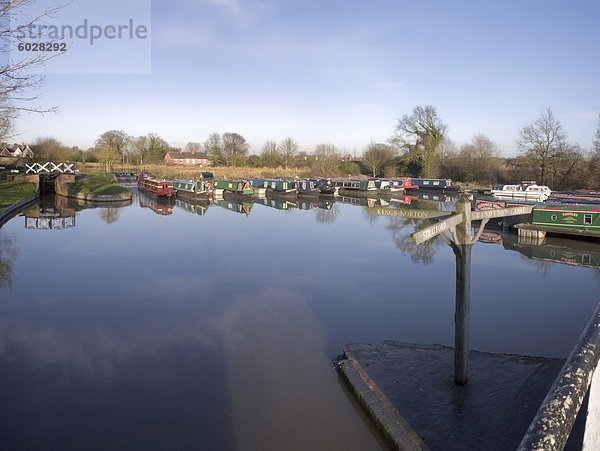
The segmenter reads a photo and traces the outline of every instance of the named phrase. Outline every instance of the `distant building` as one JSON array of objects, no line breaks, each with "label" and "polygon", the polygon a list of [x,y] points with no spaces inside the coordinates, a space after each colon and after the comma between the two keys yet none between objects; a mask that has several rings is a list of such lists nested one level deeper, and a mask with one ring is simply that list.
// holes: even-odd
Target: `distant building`
[{"label": "distant building", "polygon": [[166,164],[181,165],[193,165],[206,166],[210,165],[210,161],[207,155],[203,153],[196,153],[194,149],[189,152],[183,152],[181,148],[179,151],[169,152],[168,151],[164,158]]},{"label": "distant building", "polygon": [[20,145],[16,144],[11,148],[5,147],[0,151],[0,157],[5,157],[28,158],[33,158],[34,154],[30,147],[24,143]]}]

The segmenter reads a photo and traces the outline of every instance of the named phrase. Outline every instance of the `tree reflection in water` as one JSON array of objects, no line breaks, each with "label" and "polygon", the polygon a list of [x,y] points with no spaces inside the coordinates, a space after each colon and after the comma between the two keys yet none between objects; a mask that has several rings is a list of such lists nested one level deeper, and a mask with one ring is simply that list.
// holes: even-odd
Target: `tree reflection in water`
[{"label": "tree reflection in water", "polygon": [[13,264],[17,254],[17,250],[14,244],[15,242],[15,238],[10,236],[0,236],[0,289],[5,289],[12,286],[13,270]]},{"label": "tree reflection in water", "polygon": [[335,222],[339,214],[339,209],[338,207],[334,202],[329,209],[317,208],[315,217],[317,222],[321,224],[331,224]]},{"label": "tree reflection in water", "polygon": [[111,224],[117,221],[119,217],[120,213],[119,208],[109,207],[105,208],[100,208],[98,214],[102,220],[106,222],[107,224]]},{"label": "tree reflection in water", "polygon": [[410,255],[412,262],[417,263],[429,264],[433,262],[434,256],[438,249],[447,245],[441,237],[435,237],[417,246],[413,243],[411,234],[423,227],[423,220],[419,219],[401,218],[395,217],[389,219],[389,223],[385,228],[391,232],[396,247],[404,254]]}]

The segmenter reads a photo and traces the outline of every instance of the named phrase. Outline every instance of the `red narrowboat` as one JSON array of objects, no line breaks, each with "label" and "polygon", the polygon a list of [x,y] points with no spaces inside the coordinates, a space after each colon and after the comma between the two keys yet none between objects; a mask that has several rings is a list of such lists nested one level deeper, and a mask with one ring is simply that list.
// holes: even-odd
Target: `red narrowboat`
[{"label": "red narrowboat", "polygon": [[170,197],[174,195],[174,191],[173,182],[166,180],[159,180],[155,179],[147,172],[144,171],[140,173],[138,180],[138,185],[139,189],[159,197]]}]

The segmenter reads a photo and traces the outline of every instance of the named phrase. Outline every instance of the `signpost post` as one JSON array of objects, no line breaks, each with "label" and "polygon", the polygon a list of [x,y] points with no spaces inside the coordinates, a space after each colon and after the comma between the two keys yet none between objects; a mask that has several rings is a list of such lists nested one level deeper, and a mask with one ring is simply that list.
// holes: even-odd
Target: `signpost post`
[{"label": "signpost post", "polygon": [[[455,255],[456,266],[455,335],[454,382],[459,385],[465,385],[468,380],[468,354],[470,311],[470,277],[472,245],[478,240],[487,222],[491,218],[526,214],[532,211],[533,206],[528,206],[472,211],[470,201],[465,197],[461,197],[456,206],[456,214],[412,234],[413,242],[417,245],[439,235],[451,246]],[[471,237],[471,220],[482,220],[481,224],[475,237]],[[454,242],[445,234],[446,230],[450,230]]]}]

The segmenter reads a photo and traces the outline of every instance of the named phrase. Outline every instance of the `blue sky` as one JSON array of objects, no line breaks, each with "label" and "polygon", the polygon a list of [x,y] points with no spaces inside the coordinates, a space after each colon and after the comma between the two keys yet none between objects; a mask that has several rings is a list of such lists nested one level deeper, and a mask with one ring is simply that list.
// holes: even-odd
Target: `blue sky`
[{"label": "blue sky", "polygon": [[[38,136],[54,136],[65,144],[87,148],[106,130],[121,129],[134,136],[155,132],[176,147],[191,141],[204,141],[211,132],[239,132],[250,142],[252,153],[259,153],[266,139],[280,140],[291,135],[304,151],[312,151],[317,143],[328,142],[356,155],[372,140],[385,141],[391,136],[398,119],[418,105],[434,105],[448,128],[450,138],[460,146],[481,132],[498,144],[504,156],[514,155],[517,132],[550,106],[571,140],[589,149],[597,124],[600,102],[599,83],[600,1],[579,1],[334,1],[156,0],[151,2],[151,70],[138,74],[79,74],[47,75],[40,101],[43,106],[59,106],[61,112],[42,116],[25,114],[17,121],[18,140],[32,141]],[[115,42],[107,65],[118,73],[120,42]],[[116,0],[104,2],[106,16],[119,4]]]}]

